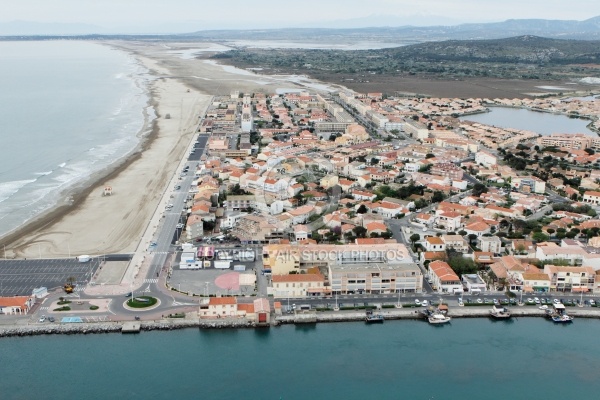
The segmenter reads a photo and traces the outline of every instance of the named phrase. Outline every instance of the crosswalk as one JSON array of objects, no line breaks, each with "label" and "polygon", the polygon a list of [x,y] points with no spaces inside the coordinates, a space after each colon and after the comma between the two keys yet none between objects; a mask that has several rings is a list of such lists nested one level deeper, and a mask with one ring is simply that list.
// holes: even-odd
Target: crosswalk
[{"label": "crosswalk", "polygon": [[165,255],[170,253],[167,251],[154,251],[156,252],[152,252],[152,254],[157,255]]},{"label": "crosswalk", "polygon": [[48,311],[49,309],[49,307],[47,306],[43,306],[45,307],[40,307],[40,311]]},{"label": "crosswalk", "polygon": [[198,305],[194,303],[186,303],[182,302],[174,301],[172,305],[175,306],[185,306],[190,305],[190,306],[194,305]]},{"label": "crosswalk", "polygon": [[79,287],[75,287],[74,291],[77,292],[81,292],[85,290],[86,288],[86,286],[77,286]]},{"label": "crosswalk", "polygon": [[150,279],[146,279],[145,278],[144,283],[158,283],[159,278],[148,278]]}]

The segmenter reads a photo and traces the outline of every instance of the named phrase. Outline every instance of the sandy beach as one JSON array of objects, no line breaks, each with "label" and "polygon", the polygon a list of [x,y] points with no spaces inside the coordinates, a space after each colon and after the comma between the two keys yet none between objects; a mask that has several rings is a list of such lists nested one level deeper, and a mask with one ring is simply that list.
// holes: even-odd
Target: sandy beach
[{"label": "sandy beach", "polygon": [[[70,195],[73,201],[48,212],[2,240],[8,258],[52,258],[87,254],[134,253],[159,211],[159,205],[175,172],[194,136],[194,129],[212,96],[216,94],[229,94],[231,90],[266,92],[271,93],[280,88],[302,89],[323,88],[321,83],[292,76],[274,76],[256,75],[244,70],[237,70],[203,60],[181,56],[178,52],[212,47],[211,43],[184,43],[110,42],[109,45],[131,53],[152,72],[156,79],[150,83],[152,102],[158,115],[150,135],[141,139],[140,147],[125,160],[110,169],[91,177],[87,187],[76,189]],[[115,193],[111,196],[103,196],[103,188],[109,184]],[[167,113],[172,118],[166,119]]]}]

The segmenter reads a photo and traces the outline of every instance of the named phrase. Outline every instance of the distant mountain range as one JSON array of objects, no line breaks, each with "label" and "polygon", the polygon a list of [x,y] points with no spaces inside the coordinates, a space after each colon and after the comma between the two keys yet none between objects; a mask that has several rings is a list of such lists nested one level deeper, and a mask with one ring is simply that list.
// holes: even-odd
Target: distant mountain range
[{"label": "distant mountain range", "polygon": [[294,40],[353,39],[362,38],[385,41],[393,40],[414,42],[452,40],[470,40],[493,39],[530,35],[552,38],[588,40],[600,39],[600,16],[583,21],[567,20],[522,19],[513,19],[502,22],[491,23],[464,24],[453,26],[433,26],[421,27],[411,26],[344,29],[308,28],[273,29],[251,30],[215,30],[199,31],[182,35],[182,36],[224,40],[229,39],[236,40]]},{"label": "distant mountain range", "polygon": [[[390,24],[390,27],[350,28],[305,28],[226,30],[206,30],[180,34],[119,34],[114,31],[95,25],[83,24],[43,23],[23,21],[16,21],[0,23],[0,36],[19,36],[23,39],[30,39],[36,36],[43,36],[47,38],[66,36],[73,36],[85,39],[87,35],[97,39],[108,38],[135,39],[151,37],[169,40],[287,40],[310,41],[346,41],[367,40],[392,42],[411,43],[430,41],[495,39],[527,35],[551,38],[589,40],[600,40],[600,15],[583,21],[569,20],[513,19],[502,22],[490,23],[475,23],[447,26],[394,26],[395,17],[376,18],[366,17],[355,24],[359,26],[367,22]],[[139,32],[162,32],[175,29],[173,24],[165,24],[152,27],[136,28]],[[341,26],[350,25],[352,20],[334,22],[329,26]],[[188,27],[203,24],[189,22],[179,27]],[[407,21],[398,17],[398,25]]]}]

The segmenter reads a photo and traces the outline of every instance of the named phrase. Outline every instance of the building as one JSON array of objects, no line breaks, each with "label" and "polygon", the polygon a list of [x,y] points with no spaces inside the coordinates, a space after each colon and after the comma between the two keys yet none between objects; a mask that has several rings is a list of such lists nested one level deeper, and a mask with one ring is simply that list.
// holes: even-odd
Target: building
[{"label": "building", "polygon": [[31,308],[35,303],[35,296],[16,296],[12,297],[0,297],[0,314],[10,315],[14,314],[21,315],[27,314]]},{"label": "building", "polygon": [[199,311],[200,318],[218,318],[235,317],[237,314],[237,299],[234,297],[211,297],[202,304],[200,306],[200,313]]},{"label": "building", "polygon": [[460,277],[462,278],[463,286],[467,291],[468,293],[473,294],[479,294],[486,291],[487,287],[485,283],[481,277],[477,274],[464,274]]},{"label": "building", "polygon": [[596,205],[600,204],[600,192],[596,191],[586,191],[584,194],[583,198],[583,202],[588,204],[592,204]]},{"label": "building", "polygon": [[544,273],[547,274],[550,280],[550,290],[561,292],[593,292],[595,285],[595,272],[593,268],[589,267],[572,267],[566,266],[544,265]]},{"label": "building", "polygon": [[328,270],[332,293],[335,294],[359,294],[363,293],[374,294],[407,293],[422,292],[423,278],[420,268],[415,264],[389,264],[375,263],[373,264],[334,264],[330,265]]},{"label": "building", "polygon": [[441,238],[444,242],[446,246],[446,249],[451,249],[458,252],[465,253],[469,253],[470,247],[468,243],[462,236],[458,235],[442,235]]},{"label": "building", "polygon": [[497,157],[494,156],[484,151],[478,151],[475,156],[475,161],[476,163],[488,168],[492,166],[497,164]]},{"label": "building", "polygon": [[263,247],[263,267],[265,271],[269,271],[276,275],[288,274],[294,271],[298,273],[312,267],[317,267],[325,270],[331,265],[338,265],[362,263],[366,264],[404,264],[413,262],[405,245],[394,242],[363,245],[357,244],[334,245],[314,244],[270,244]]},{"label": "building", "polygon": [[439,293],[448,293],[463,294],[463,287],[459,278],[447,263],[443,261],[438,260],[430,263],[428,267],[428,274],[431,281],[431,287]]},{"label": "building", "polygon": [[479,247],[482,252],[488,252],[498,254],[502,252],[502,243],[500,238],[496,236],[486,237],[482,237],[484,236],[478,238]]},{"label": "building", "polygon": [[522,278],[524,287],[523,291],[527,293],[536,292],[549,292],[551,285],[551,281],[547,273],[522,273]]},{"label": "building", "polygon": [[433,166],[429,172],[433,175],[437,175],[450,178],[452,181],[457,180],[462,180],[463,174],[464,176],[464,171],[453,163],[438,163]]},{"label": "building", "polygon": [[423,244],[426,250],[426,251],[435,252],[444,251],[446,250],[446,246],[444,241],[439,237],[427,237],[424,242]]},{"label": "building", "polygon": [[330,289],[325,289],[325,280],[323,276],[319,274],[308,274],[272,275],[273,296],[276,298],[297,298],[321,296],[325,294],[330,294]]}]

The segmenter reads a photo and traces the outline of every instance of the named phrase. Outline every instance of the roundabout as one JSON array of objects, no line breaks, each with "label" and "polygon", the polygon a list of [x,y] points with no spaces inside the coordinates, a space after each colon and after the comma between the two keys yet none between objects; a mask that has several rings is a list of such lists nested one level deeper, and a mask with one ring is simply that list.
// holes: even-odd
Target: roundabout
[{"label": "roundabout", "polygon": [[123,303],[123,307],[127,310],[132,311],[138,311],[140,312],[153,310],[160,306],[162,302],[158,298],[150,296],[139,296],[132,299],[129,299]]}]

